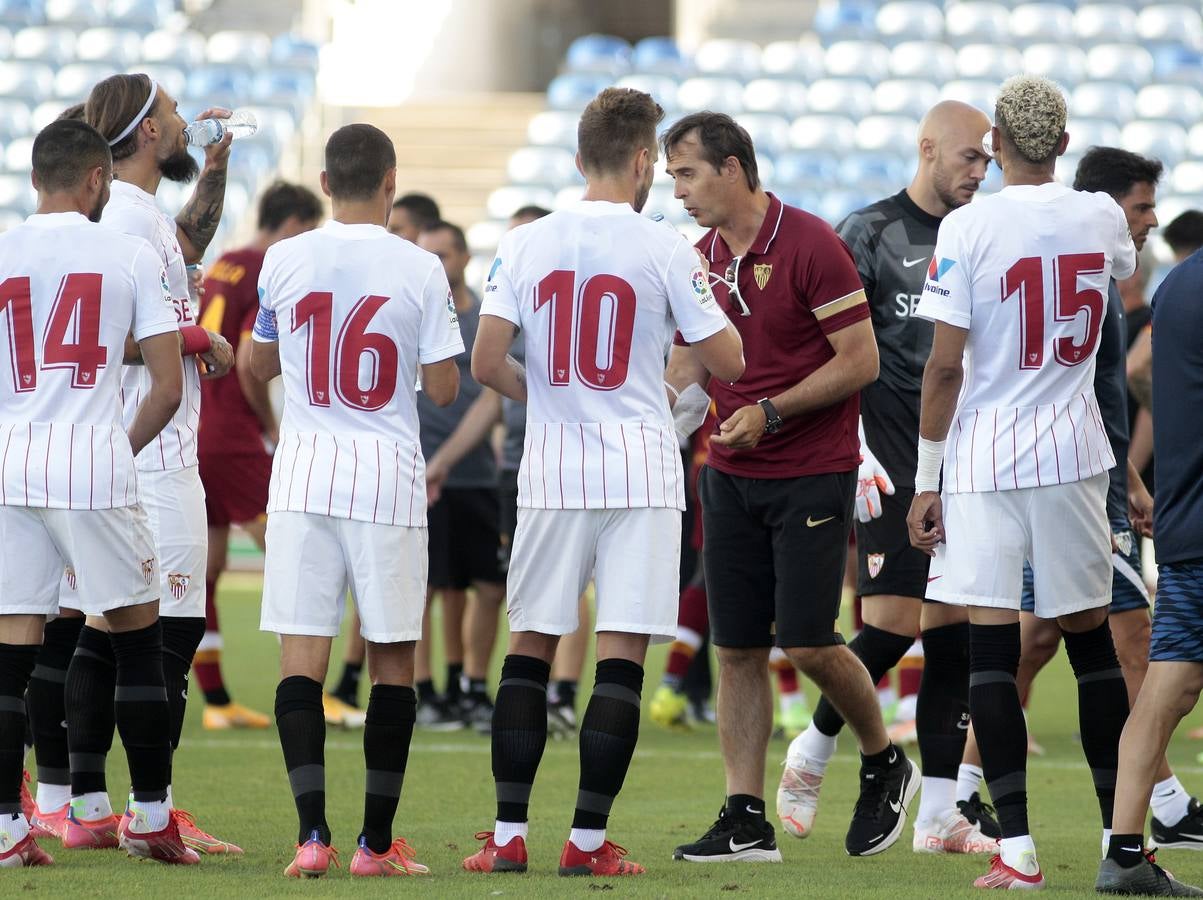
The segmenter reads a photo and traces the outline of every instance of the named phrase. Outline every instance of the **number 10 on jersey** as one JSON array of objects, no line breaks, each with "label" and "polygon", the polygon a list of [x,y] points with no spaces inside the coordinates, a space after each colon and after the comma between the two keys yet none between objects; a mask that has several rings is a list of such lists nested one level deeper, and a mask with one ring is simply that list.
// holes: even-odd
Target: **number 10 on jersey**
[{"label": "number 10 on jersey", "polygon": [[615,275],[597,274],[589,277],[576,289],[576,272],[569,270],[554,270],[537,283],[533,308],[537,312],[548,306],[551,319],[548,342],[548,378],[552,386],[569,386],[574,372],[577,380],[587,388],[602,391],[614,390],[626,382],[636,313],[636,294],[627,281]]}]

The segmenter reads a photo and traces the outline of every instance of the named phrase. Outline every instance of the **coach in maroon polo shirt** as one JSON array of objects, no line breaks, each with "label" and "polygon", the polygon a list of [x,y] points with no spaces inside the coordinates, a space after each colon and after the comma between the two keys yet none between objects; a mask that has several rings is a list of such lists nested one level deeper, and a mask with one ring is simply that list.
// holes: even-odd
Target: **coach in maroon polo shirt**
[{"label": "coach in maroon polo shirt", "polygon": [[[905,821],[905,808],[919,787],[919,770],[888,739],[869,674],[836,631],[859,459],[858,392],[878,376],[878,355],[863,287],[850,251],[827,223],[766,193],[760,186],[752,142],[745,130],[726,115],[704,111],[681,119],[663,137],[668,172],[676,182],[676,195],[696,222],[711,229],[696,245],[708,261],[716,296],[743,337],[747,369],[737,384],[709,381],[720,424],[698,483],[705,538],[703,552],[713,641],[720,664],[718,722],[726,773],[726,803],[718,822],[699,840],[676,849],[677,860],[780,860],[773,829],[764,816],[765,756],[772,726],[768,655],[775,642],[842,712],[862,751],[861,792],[845,842],[850,855],[876,854],[897,841]],[[705,376],[688,347],[677,345],[670,359],[668,379],[678,389]],[[818,782],[797,784],[797,791],[817,801]],[[790,821],[790,831],[805,837],[810,824]]]}]

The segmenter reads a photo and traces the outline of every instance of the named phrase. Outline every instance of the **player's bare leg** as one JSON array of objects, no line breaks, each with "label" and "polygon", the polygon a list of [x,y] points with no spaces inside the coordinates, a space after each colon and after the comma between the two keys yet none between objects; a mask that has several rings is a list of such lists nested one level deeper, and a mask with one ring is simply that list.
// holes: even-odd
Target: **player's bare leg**
[{"label": "player's bare leg", "polygon": [[772,730],[772,697],[768,666],[769,648],[733,648],[717,647],[716,651],[720,667],[717,701],[717,715],[720,746],[723,753],[727,795],[746,795],[759,798],[764,791],[765,752]]},{"label": "player's bare leg", "polygon": [[575,734],[578,722],[576,706],[577,691],[583,670],[591,636],[593,632],[589,600],[586,591],[578,599],[578,629],[561,638],[552,665],[548,697],[549,728],[554,737],[569,737]]}]

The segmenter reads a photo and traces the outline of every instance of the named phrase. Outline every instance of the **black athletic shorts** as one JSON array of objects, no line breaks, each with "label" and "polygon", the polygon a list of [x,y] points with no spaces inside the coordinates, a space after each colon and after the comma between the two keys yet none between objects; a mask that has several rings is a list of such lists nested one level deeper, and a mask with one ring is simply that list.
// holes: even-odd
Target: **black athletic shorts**
[{"label": "black athletic shorts", "polygon": [[867,523],[855,522],[858,563],[857,591],[861,596],[890,595],[923,599],[926,589],[930,557],[911,546],[906,521],[914,494],[913,487],[897,487],[894,496],[881,495],[883,511],[881,516]]},{"label": "black athletic shorts", "polygon": [[517,523],[518,495],[517,470],[500,470],[499,475],[499,485],[498,489],[499,507],[498,527],[499,531],[499,544],[497,553],[499,570],[503,574],[508,572],[512,545]]},{"label": "black athletic shorts", "polygon": [[814,647],[842,644],[838,623],[849,534],[853,518],[856,471],[781,479],[756,479],[730,475],[707,466],[700,473],[698,491],[702,507],[704,536],[703,556],[713,643],[725,647]]},{"label": "black athletic shorts", "polygon": [[444,488],[438,502],[428,508],[429,550],[429,588],[464,590],[473,582],[504,583],[504,578],[498,563],[498,492],[493,488]]}]

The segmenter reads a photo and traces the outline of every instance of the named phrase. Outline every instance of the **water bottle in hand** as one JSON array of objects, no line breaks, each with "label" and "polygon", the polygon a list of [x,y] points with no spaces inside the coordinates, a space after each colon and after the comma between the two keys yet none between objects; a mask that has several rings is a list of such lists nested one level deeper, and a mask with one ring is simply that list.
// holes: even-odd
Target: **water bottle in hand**
[{"label": "water bottle in hand", "polygon": [[195,121],[188,125],[184,131],[186,141],[189,146],[202,147],[217,143],[228,133],[232,134],[234,139],[249,137],[255,134],[258,129],[257,119],[251,111],[242,108],[233,112],[228,119],[203,119]]}]

